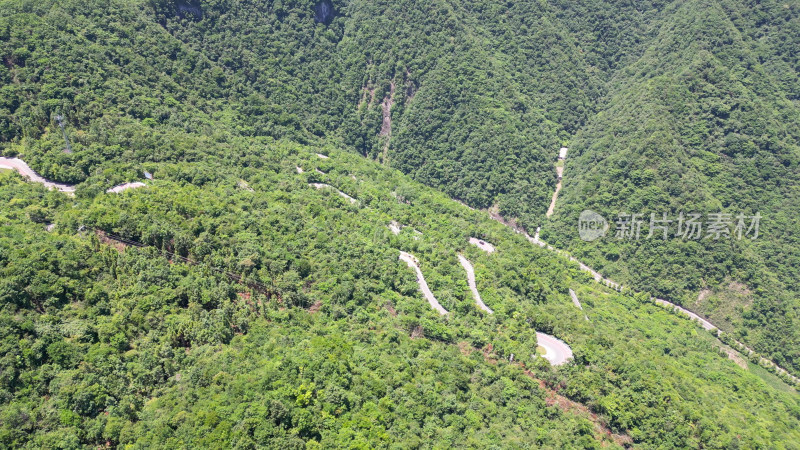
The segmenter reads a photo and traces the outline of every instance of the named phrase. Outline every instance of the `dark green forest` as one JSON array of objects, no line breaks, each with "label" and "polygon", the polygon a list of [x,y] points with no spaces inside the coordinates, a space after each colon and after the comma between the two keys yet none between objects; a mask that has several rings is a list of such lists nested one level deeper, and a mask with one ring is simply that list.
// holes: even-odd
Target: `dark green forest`
[{"label": "dark green forest", "polygon": [[[444,448],[799,448],[800,400],[793,381],[728,348],[736,338],[795,374],[800,374],[800,229],[795,216],[800,209],[799,5],[774,1],[433,1],[59,0],[0,0],[0,156],[21,158],[46,179],[77,185],[72,197],[0,169],[0,440],[2,448]],[[758,240],[580,240],[576,222],[582,209],[596,210],[612,222],[620,212],[760,212],[764,217]],[[537,246],[487,215],[487,209],[532,232],[630,288],[615,290],[597,284],[577,264]],[[555,368],[537,355],[537,330],[563,339],[575,353],[572,362]],[[651,296],[666,298],[708,317],[726,332],[725,340],[652,303]],[[401,250],[415,255],[433,293],[449,314],[440,317],[422,296],[413,270],[397,259]],[[554,165],[560,146],[570,147],[555,215],[544,217],[557,181]],[[474,263],[478,290],[494,314],[483,313],[474,303],[458,254]],[[112,195],[107,188],[135,180],[148,186]],[[467,242],[475,236],[498,249],[489,255]],[[572,305],[570,288],[580,297],[583,312]],[[405,226],[397,235],[387,226],[394,221]],[[67,153],[58,115],[72,148]]]}]

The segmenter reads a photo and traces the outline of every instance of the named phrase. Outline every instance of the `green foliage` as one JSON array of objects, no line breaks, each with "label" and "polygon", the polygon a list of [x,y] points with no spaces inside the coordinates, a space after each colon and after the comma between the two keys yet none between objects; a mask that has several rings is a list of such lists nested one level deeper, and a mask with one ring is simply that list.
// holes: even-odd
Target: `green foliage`
[{"label": "green foliage", "polygon": [[[0,1],[0,151],[23,158],[45,178],[78,184],[74,199],[25,182],[15,173],[0,174],[0,444],[10,448],[147,447],[401,448],[418,447],[603,447],[627,441],[646,448],[794,447],[800,440],[800,406],[796,391],[759,367],[744,370],[719,353],[719,341],[693,324],[649,303],[649,295],[600,289],[583,270],[451,198],[482,208],[493,207],[529,229],[543,224],[542,236],[639,291],[690,301],[705,287],[713,292],[703,309],[723,316],[739,339],[798,371],[797,239],[798,133],[797,8],[780,2],[636,2],[596,1],[338,2],[329,25],[314,21],[314,2],[217,0]],[[586,244],[574,237],[576,215],[587,206],[598,211],[770,210],[763,241],[738,243],[674,242]],[[536,330],[553,334],[571,344],[576,361],[556,370],[536,355]],[[570,143],[563,192],[552,223],[543,217],[556,181],[552,168],[558,146]],[[450,314],[437,315],[420,295],[415,273],[397,258],[401,250],[414,253],[433,292]],[[496,313],[485,315],[474,303],[456,254],[472,260],[483,299]],[[115,195],[104,192],[116,184],[142,179],[144,170],[154,174],[147,187]],[[67,154],[55,116],[63,113],[73,152]],[[489,255],[468,244],[468,237],[483,238],[498,248]],[[570,287],[582,298],[583,313],[570,303]],[[124,247],[108,233],[143,244]],[[392,220],[406,226],[396,236],[387,226]],[[713,306],[735,297],[739,303],[729,309]]]},{"label": "green foliage", "polygon": [[[800,247],[798,221],[800,178],[800,132],[789,124],[800,122],[796,99],[798,66],[787,63],[786,43],[797,45],[798,9],[780,2],[725,2],[673,4],[661,12],[642,15],[647,36],[632,53],[637,55],[607,87],[607,99],[600,112],[575,134],[565,169],[564,186],[553,222],[542,228],[543,239],[571,252],[603,274],[615,280],[698,311],[763,354],[796,372],[800,369],[800,302]],[[651,212],[659,218],[665,212],[675,221],[681,212],[762,214],[759,239],[687,241],[677,238],[629,241],[613,239],[615,222],[619,213],[643,213],[647,229]],[[611,222],[611,237],[590,243],[580,241],[575,224],[582,209],[595,210]],[[584,27],[609,26],[602,17]]]},{"label": "green foliage", "polygon": [[[780,391],[719,355],[712,337],[689,322],[639,299],[598,288],[583,272],[490,219],[394,172],[346,152],[284,145],[237,149],[244,162],[257,155],[255,166],[207,161],[150,166],[156,178],[147,187],[118,194],[89,195],[105,178],[89,177],[72,200],[6,173],[0,179],[0,199],[10,206],[0,216],[0,291],[3,338],[3,442],[15,447],[103,445],[175,446],[244,445],[407,447],[431,442],[469,446],[502,445],[562,447],[579,441],[592,448],[606,440],[585,415],[550,406],[534,375],[590,409],[616,433],[625,433],[641,445],[695,446],[700,442],[724,448],[739,437],[754,446],[797,439],[797,394]],[[570,342],[577,361],[556,372],[536,356],[536,330],[552,333]],[[397,258],[399,250],[414,252],[433,291],[451,314],[441,318],[419,294],[414,273]],[[456,252],[473,260],[483,298],[496,312],[486,316],[473,303]],[[307,185],[309,177],[336,186],[359,199],[355,206],[329,190],[315,190]],[[142,242],[148,247],[116,248],[92,227]],[[25,212],[34,203],[57,224],[50,234]],[[477,234],[499,249],[489,256],[466,241]],[[233,282],[222,273],[229,272],[269,287],[265,292]],[[572,306],[566,287],[576,288],[591,322]],[[391,195],[400,185],[416,192],[413,206]],[[392,219],[408,226],[396,237],[386,226]],[[194,265],[167,258],[158,249],[187,256]],[[185,181],[202,168],[207,172],[201,185]],[[123,163],[108,170],[126,170]],[[325,166],[326,176],[313,170]]]}]

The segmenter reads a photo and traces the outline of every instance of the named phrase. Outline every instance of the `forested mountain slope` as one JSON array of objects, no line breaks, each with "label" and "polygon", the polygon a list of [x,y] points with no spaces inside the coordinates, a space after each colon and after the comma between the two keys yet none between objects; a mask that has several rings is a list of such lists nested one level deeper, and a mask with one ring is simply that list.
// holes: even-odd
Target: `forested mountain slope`
[{"label": "forested mountain slope", "polygon": [[197,16],[184,3],[166,1],[135,3],[54,4],[7,0],[3,15],[6,99],[2,140],[8,143],[31,137],[31,154],[53,153],[48,159],[58,158],[57,135],[45,132],[54,126],[51,115],[64,112],[70,125],[81,131],[72,169],[57,169],[32,158],[31,163],[46,176],[77,182],[91,170],[93,157],[79,151],[95,144],[93,155],[102,152],[104,159],[120,155],[113,140],[88,124],[133,128],[142,122],[198,131],[208,117],[228,123],[240,134],[313,142],[322,137],[343,142],[365,156],[380,159],[478,208],[499,204],[503,212],[536,226],[556,177],[546,175],[555,149],[583,123],[599,93],[600,79],[588,69],[573,38],[558,26],[550,7],[537,2],[517,3],[510,9],[488,1],[471,4],[447,1],[418,4],[357,2],[333,5],[336,14],[328,24],[316,22],[311,2],[255,3],[232,0],[199,4]]},{"label": "forested mountain slope", "polygon": [[[285,144],[262,146],[243,138],[231,146],[229,161],[212,155],[196,163],[151,163],[144,166],[156,178],[145,187],[116,194],[101,193],[109,182],[96,176],[79,185],[74,199],[22,181],[16,174],[0,174],[3,232],[0,241],[0,298],[3,302],[3,442],[15,447],[62,447],[135,444],[144,446],[271,445],[282,448],[310,445],[424,446],[434,442],[468,446],[507,445],[555,447],[621,444],[728,447],[735,441],[750,446],[796,442],[800,413],[797,392],[753,363],[740,368],[723,353],[721,343],[693,323],[653,305],[646,299],[601,288],[583,271],[477,211],[472,211],[400,175],[347,152]],[[572,346],[575,362],[556,370],[534,354],[537,330],[557,335]],[[402,249],[417,256],[429,285],[449,314],[440,317],[419,294],[414,274],[397,256]],[[474,304],[458,254],[462,253],[475,265],[478,290],[495,314],[485,314]],[[357,198],[353,204],[329,189],[316,190],[308,182],[324,182]],[[467,243],[474,235],[496,246],[490,255]],[[585,311],[575,309],[567,291],[571,288],[579,294]],[[107,238],[111,234],[146,245],[138,249]],[[106,173],[126,173],[127,164],[106,164]],[[393,220],[408,226],[396,235],[386,226]],[[224,273],[234,274],[244,282],[231,281]]]},{"label": "forested mountain slope", "polygon": [[[77,184],[74,199],[0,171],[0,443],[13,448],[140,447],[428,447],[432,446],[594,448],[622,445],[657,448],[797,447],[800,409],[796,390],[683,318],[654,305],[646,293],[619,292],[597,285],[584,270],[452,198],[476,208],[496,207],[502,215],[568,249],[626,285],[695,307],[780,364],[798,373],[797,291],[798,129],[797,6],[778,2],[619,2],[369,1],[119,0],[65,1],[0,0],[0,153],[21,157],[47,179]],[[576,216],[586,207],[603,213],[725,209],[766,215],[757,241],[579,241]],[[575,360],[556,369],[538,356],[536,331],[557,336],[571,346]],[[561,145],[569,145],[563,193],[550,222],[543,217],[557,178],[552,166]],[[398,258],[401,251],[413,254],[446,316],[434,312],[420,293],[415,272]],[[473,263],[478,290],[493,315],[476,307],[459,254]],[[140,180],[148,186],[111,195],[109,187]],[[490,255],[468,243],[473,236],[496,246]],[[56,115],[62,115],[72,151],[67,153]],[[568,290],[576,291],[584,310],[574,308]]]},{"label": "forested mountain slope", "polygon": [[[800,361],[799,304],[800,230],[795,216],[800,209],[800,135],[796,126],[800,121],[796,93],[796,67],[785,53],[787,29],[798,26],[797,11],[777,4],[742,7],[731,2],[684,2],[668,9],[668,18],[642,56],[611,80],[606,106],[576,134],[565,170],[565,182],[553,228],[545,227],[542,235],[557,245],[568,246],[612,278],[667,298],[681,299],[684,305],[704,313],[777,361],[798,370]],[[665,239],[615,240],[613,222],[620,213],[644,213],[646,236],[651,212],[661,219],[664,212],[676,222],[680,212],[732,214],[763,215],[757,240]],[[609,239],[583,243],[574,231],[579,213],[586,208],[600,212],[613,224]]]},{"label": "forested mountain slope", "polygon": [[[165,16],[167,28],[174,36],[232,71],[236,80],[254,89],[262,108],[284,107],[314,134],[340,139],[363,155],[382,160],[476,207],[488,207],[498,202],[507,214],[522,217],[534,224],[552,186],[554,177],[543,177],[552,158],[551,149],[584,119],[594,87],[582,64],[572,65],[581,59],[569,36],[554,26],[547,7],[537,2],[520,2],[510,9],[488,2],[354,2],[333,5],[338,14],[327,27],[314,21],[308,3],[259,4],[233,1],[209,5],[201,21],[189,21]],[[250,109],[245,121],[261,123],[260,110]],[[259,123],[254,132],[264,133]]]}]

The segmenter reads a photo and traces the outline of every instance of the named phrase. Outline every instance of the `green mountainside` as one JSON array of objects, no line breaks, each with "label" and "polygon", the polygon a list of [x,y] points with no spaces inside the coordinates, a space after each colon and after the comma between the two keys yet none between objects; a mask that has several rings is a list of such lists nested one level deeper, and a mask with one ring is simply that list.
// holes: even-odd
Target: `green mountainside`
[{"label": "green mountainside", "polygon": [[[776,374],[728,347],[734,337],[793,373],[800,374],[798,196],[800,6],[787,2],[730,0],[621,2],[608,0],[494,2],[161,0],[0,0],[0,156],[21,158],[46,179],[77,185],[74,198],[0,170],[0,446],[10,448],[263,448],[511,447],[516,448],[799,448],[800,398],[789,376]],[[720,212],[764,215],[758,240],[615,240],[612,229],[618,212]],[[598,284],[578,265],[490,218],[487,209],[530,231],[632,289],[615,290]],[[707,316],[725,331],[724,342],[685,318],[652,303],[650,295],[668,299]],[[587,208],[611,221],[610,236],[590,243],[577,237],[578,216]],[[553,367],[542,357],[539,331],[567,342],[574,359]],[[402,251],[415,256],[431,290],[448,314],[437,315],[421,292],[414,270],[398,259]],[[569,146],[562,190],[552,218],[544,216],[557,182],[554,166],[560,146]],[[459,254],[473,263],[478,291],[493,315],[476,307]],[[148,186],[113,195],[108,188],[135,180]],[[496,247],[489,254],[468,243],[472,237]],[[72,151],[67,153],[57,116],[62,115]]]},{"label": "green mountainside", "polygon": [[[209,158],[193,163],[159,163],[146,166],[156,178],[147,187],[118,194],[93,194],[107,181],[93,178],[80,185],[74,199],[22,181],[17,174],[1,174],[3,236],[0,240],[0,296],[3,302],[3,442],[13,447],[74,447],[84,445],[294,447],[306,445],[403,447],[432,445],[586,447],[623,444],[728,447],[737,441],[751,447],[798,440],[800,405],[796,391],[750,361],[743,370],[726,357],[723,344],[691,322],[651,304],[647,299],[599,287],[577,265],[531,243],[502,225],[394,172],[346,152],[284,144],[234,147],[230,163]],[[572,345],[575,362],[556,370],[532,354],[537,344],[534,330],[555,334]],[[450,314],[439,317],[419,294],[413,271],[397,259],[401,250],[416,255],[431,289]],[[495,314],[482,314],[472,300],[457,253],[474,262],[480,293]],[[495,245],[497,252],[487,255],[466,241],[476,235]],[[357,198],[353,204],[330,189],[315,190],[308,182],[326,182]],[[571,287],[581,299],[584,311],[574,308],[567,291]],[[408,227],[395,236],[387,226],[393,219]],[[108,235],[146,245],[125,247]],[[244,282],[233,282],[225,273],[237,274]]]},{"label": "green mountainside", "polygon": [[[796,126],[800,119],[796,90],[798,65],[791,66],[783,47],[787,27],[798,27],[798,16],[780,5],[761,6],[761,22],[782,22],[779,27],[762,25],[760,30],[747,28],[731,3],[686,2],[675,6],[642,56],[613,79],[605,107],[576,134],[565,166],[564,187],[552,226],[543,227],[542,238],[559,246],[567,246],[601,272],[618,281],[682,303],[709,316],[782,364],[797,369],[800,359],[798,287],[800,283],[800,230],[795,216],[800,209],[800,134]],[[676,220],[680,212],[729,213],[734,222],[738,213],[763,215],[758,240],[615,240],[585,243],[573,232],[579,213],[586,208],[602,213],[611,222],[621,213],[644,213],[648,227],[651,213]]]}]

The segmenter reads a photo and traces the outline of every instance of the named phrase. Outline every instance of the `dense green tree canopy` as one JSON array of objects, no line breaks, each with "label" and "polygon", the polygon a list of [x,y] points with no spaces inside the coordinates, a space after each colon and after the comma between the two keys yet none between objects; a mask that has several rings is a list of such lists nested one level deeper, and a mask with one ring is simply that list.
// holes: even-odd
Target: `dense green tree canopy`
[{"label": "dense green tree canopy", "polygon": [[[735,0],[697,1],[332,1],[333,16],[321,21],[316,1],[168,0],[0,0],[0,155],[21,157],[45,178],[77,185],[74,198],[25,181],[0,169],[0,441],[9,448],[151,447],[322,448],[496,447],[795,448],[800,440],[800,398],[791,382],[730,349],[712,334],[650,302],[650,293],[701,311],[740,341],[800,374],[798,195],[799,7],[788,2]],[[619,212],[762,212],[762,237],[754,241],[580,241],[575,223],[586,207],[613,219]],[[575,263],[537,246],[486,215],[487,208],[533,231],[638,292],[603,288]],[[537,356],[537,331],[552,334],[570,344],[575,360],[556,368]],[[421,296],[414,271],[397,259],[402,250],[416,256],[431,290],[449,314],[438,315]],[[557,180],[554,165],[559,147],[570,146],[561,196],[551,219],[544,217]],[[458,253],[474,264],[478,289],[493,315],[476,308]],[[106,189],[133,180],[148,186],[111,195]],[[470,236],[489,241],[498,250],[489,255],[468,243]],[[57,117],[62,114],[73,152],[67,152]],[[584,310],[575,309],[568,290],[576,291]]]}]

